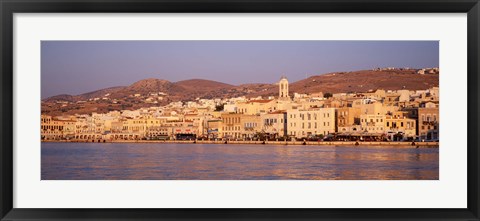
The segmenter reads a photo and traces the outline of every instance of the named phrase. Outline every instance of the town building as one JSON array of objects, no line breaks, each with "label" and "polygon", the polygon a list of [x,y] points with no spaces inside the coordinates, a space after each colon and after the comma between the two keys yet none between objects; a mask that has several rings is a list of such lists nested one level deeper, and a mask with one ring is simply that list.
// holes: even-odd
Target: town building
[{"label": "town building", "polygon": [[284,138],[288,135],[287,128],[287,112],[285,111],[276,111],[267,114],[261,115],[261,121],[263,125],[262,131],[271,139]]},{"label": "town building", "polygon": [[435,107],[431,107],[429,108],[419,108],[418,111],[418,121],[419,139],[422,140],[428,141],[435,140],[439,140],[439,108]]},{"label": "town building", "polygon": [[240,120],[243,114],[233,113],[225,113],[221,115],[222,123],[222,138],[231,139],[240,139],[242,136],[242,127],[241,120]]},{"label": "town building", "polygon": [[334,133],[336,128],[335,121],[335,108],[317,108],[319,109],[303,110],[287,110],[287,130],[289,135],[296,138],[306,138],[314,136],[325,136],[331,133]]}]

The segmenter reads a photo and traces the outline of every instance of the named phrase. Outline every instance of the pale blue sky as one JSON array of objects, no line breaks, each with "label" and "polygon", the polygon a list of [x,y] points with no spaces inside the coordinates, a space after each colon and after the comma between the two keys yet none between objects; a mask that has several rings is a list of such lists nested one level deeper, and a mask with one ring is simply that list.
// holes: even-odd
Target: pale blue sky
[{"label": "pale blue sky", "polygon": [[284,74],[292,83],[308,76],[340,71],[350,71],[368,69],[379,67],[407,67],[418,68],[439,66],[439,41],[433,41],[41,41],[41,88],[42,98],[60,94],[70,94],[74,95],[113,86],[126,86],[144,78],[156,78],[168,80],[172,82],[196,78],[214,80],[235,85],[246,83],[274,83]]}]

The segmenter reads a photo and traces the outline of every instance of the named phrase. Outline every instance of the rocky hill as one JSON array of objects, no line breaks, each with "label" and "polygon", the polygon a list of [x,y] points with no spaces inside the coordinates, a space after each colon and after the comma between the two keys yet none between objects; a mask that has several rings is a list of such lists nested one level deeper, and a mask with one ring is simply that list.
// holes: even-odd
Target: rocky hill
[{"label": "rocky hill", "polygon": [[[105,112],[112,110],[135,109],[142,107],[164,105],[174,101],[187,101],[202,98],[208,99],[215,98],[226,98],[242,96],[252,97],[263,96],[276,96],[278,92],[277,84],[245,84],[236,86],[210,80],[194,79],[176,82],[152,78],[138,81],[128,86],[122,86],[103,89],[78,95],[58,95],[42,100],[42,113],[55,115],[62,114]],[[295,82],[290,82],[290,93],[303,93],[328,92],[332,93],[347,92],[364,92],[377,89],[394,90],[402,89],[415,90],[427,89],[439,85],[439,74],[427,74],[423,75],[417,74],[415,70],[363,70],[352,72],[338,72],[312,76],[306,79]]]}]

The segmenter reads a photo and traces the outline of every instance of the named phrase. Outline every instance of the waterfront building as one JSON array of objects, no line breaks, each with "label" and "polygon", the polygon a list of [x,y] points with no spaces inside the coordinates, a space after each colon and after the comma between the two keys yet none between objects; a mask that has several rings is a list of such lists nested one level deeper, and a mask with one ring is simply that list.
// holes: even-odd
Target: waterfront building
[{"label": "waterfront building", "polygon": [[76,121],[74,120],[61,120],[63,123],[63,128],[62,135],[63,133],[63,138],[67,139],[71,139],[75,137],[75,129]]},{"label": "waterfront building", "polygon": [[361,112],[360,108],[348,107],[344,107],[340,108],[336,108],[336,123],[337,129],[336,127],[336,132],[346,132],[352,130],[356,131],[357,127],[350,128],[350,126],[359,125],[360,125],[360,118]]},{"label": "waterfront building", "polygon": [[439,108],[437,107],[431,107],[427,108],[418,108],[418,119],[419,139],[422,140],[439,140]]},{"label": "waterfront building", "polygon": [[279,138],[287,136],[287,111],[277,111],[262,115],[261,114],[262,130],[267,137],[274,139]]},{"label": "waterfront building", "polygon": [[372,133],[383,134],[385,131],[385,122],[386,116],[383,114],[376,114],[378,115],[372,114],[364,114],[360,115],[360,122],[362,129],[363,132]]},{"label": "waterfront building", "polygon": [[51,116],[45,115],[41,115],[41,139],[44,140],[54,140],[63,139],[64,122],[55,119]]},{"label": "waterfront building", "polygon": [[400,140],[411,139],[413,140],[416,136],[416,119],[407,118],[410,113],[409,111],[398,111],[391,114],[385,116],[385,131],[388,136],[390,140]]},{"label": "waterfront building", "polygon": [[212,119],[207,121],[207,136],[209,139],[213,139],[222,138],[223,131],[222,128],[222,120],[220,119]]},{"label": "waterfront building", "polygon": [[243,114],[233,113],[224,113],[221,115],[222,123],[222,138],[231,139],[238,139],[242,137],[242,129],[241,120],[240,120]]},{"label": "waterfront building", "polygon": [[111,131],[109,132],[114,133],[121,133],[123,130],[123,123],[120,119],[116,119],[116,120],[111,122]]},{"label": "waterfront building", "polygon": [[145,123],[145,137],[148,139],[167,139],[171,135],[169,132],[169,128],[164,126],[164,125],[167,121],[167,119],[166,118],[162,118],[150,116],[146,116]]},{"label": "waterfront building", "polygon": [[288,125],[287,129],[290,136],[297,138],[306,138],[319,135],[325,136],[331,133],[335,132],[335,108],[317,108],[319,109],[303,110],[287,110],[287,121]]},{"label": "waterfront building", "polygon": [[242,115],[240,119],[242,137],[244,139],[252,139],[256,135],[262,131],[262,119],[260,115]]},{"label": "waterfront building", "polygon": [[194,126],[194,122],[185,120],[186,121],[172,122],[171,121],[170,127],[172,127],[172,134],[174,139],[195,139],[197,134],[198,134],[198,128]]},{"label": "waterfront building", "polygon": [[337,129],[338,134],[349,134],[362,132],[362,126],[360,125],[347,125],[343,126],[338,126]]}]

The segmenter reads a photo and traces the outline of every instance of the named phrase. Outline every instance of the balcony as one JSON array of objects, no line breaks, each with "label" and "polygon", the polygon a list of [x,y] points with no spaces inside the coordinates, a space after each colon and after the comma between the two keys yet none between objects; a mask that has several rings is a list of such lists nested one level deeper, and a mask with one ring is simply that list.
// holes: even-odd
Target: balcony
[{"label": "balcony", "polygon": [[438,124],[438,122],[436,121],[423,121],[422,125],[427,126],[434,126]]}]

